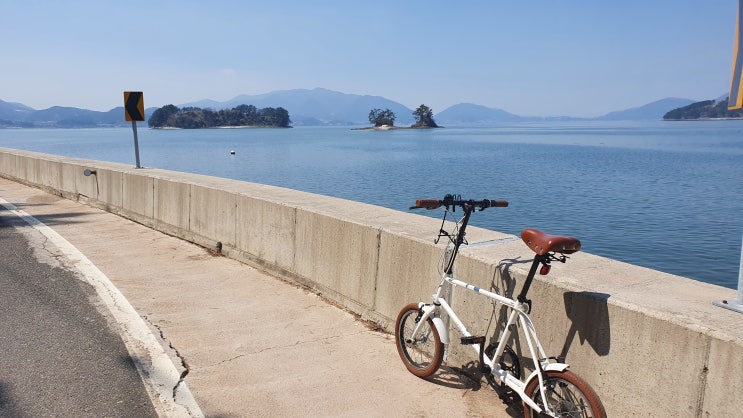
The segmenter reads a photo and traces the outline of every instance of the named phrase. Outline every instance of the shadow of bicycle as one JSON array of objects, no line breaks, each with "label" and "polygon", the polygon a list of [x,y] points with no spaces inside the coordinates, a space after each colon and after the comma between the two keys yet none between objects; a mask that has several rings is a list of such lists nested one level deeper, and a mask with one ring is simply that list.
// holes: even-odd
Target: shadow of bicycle
[{"label": "shadow of bicycle", "polygon": [[571,323],[561,354],[561,358],[566,358],[577,334],[581,345],[587,342],[596,354],[600,356],[605,356],[609,354],[611,346],[611,334],[607,302],[610,295],[602,293],[590,292],[565,292],[563,295],[565,312]]},{"label": "shadow of bicycle", "polygon": [[[463,395],[468,391],[478,391],[482,389],[484,376],[478,369],[479,362],[473,361],[459,367],[442,366],[439,371],[428,379],[430,382],[449,388],[465,391]],[[509,388],[502,385],[491,384],[488,384],[502,402],[505,407],[505,412],[512,417],[519,417],[523,416],[523,405],[519,396]]]},{"label": "shadow of bicycle", "polygon": [[[454,389],[476,391],[480,390],[482,386],[478,375],[472,373],[468,371],[468,367],[458,368],[447,366],[441,366],[441,368],[432,376],[427,380],[438,385]],[[474,366],[476,371],[476,363]]]},{"label": "shadow of bicycle", "polygon": [[[583,291],[581,292],[563,292],[563,300],[565,313],[570,322],[570,327],[567,333],[565,341],[559,357],[565,359],[577,335],[582,346],[586,341],[598,356],[605,356],[609,354],[611,346],[611,333],[608,309],[609,294]],[[514,264],[530,264],[533,260],[507,259],[500,262],[491,283],[491,290],[513,299],[517,284],[512,277],[509,270]],[[494,309],[491,319],[496,325],[493,329],[492,336],[496,337],[504,330],[507,318],[507,309],[501,305],[498,310]],[[519,335],[515,333],[511,337],[510,345],[518,351],[520,347]]]}]

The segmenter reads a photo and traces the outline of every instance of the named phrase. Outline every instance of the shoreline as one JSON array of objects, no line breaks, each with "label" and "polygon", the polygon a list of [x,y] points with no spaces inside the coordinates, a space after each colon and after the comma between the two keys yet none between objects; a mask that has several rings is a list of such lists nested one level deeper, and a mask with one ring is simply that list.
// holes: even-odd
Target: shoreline
[{"label": "shoreline", "polygon": [[413,126],[407,127],[402,127],[392,126],[382,125],[384,126],[376,127],[377,126],[369,127],[355,128],[351,128],[351,130],[374,130],[378,131],[399,130],[404,130],[423,129],[421,130],[429,129],[433,129],[444,128],[443,126],[429,127],[430,126],[418,127]]},{"label": "shoreline", "polygon": [[159,127],[153,127],[149,129],[162,130],[185,130],[208,129],[263,129],[261,128],[270,129],[280,129],[293,128],[293,126],[271,126],[249,125],[245,125],[241,126],[220,126],[197,128],[184,128],[167,126]]},{"label": "shoreline", "polygon": [[743,120],[743,117],[725,117],[721,118],[707,118],[679,119],[675,118],[671,119],[672,118],[666,119],[660,119],[663,121],[668,121],[672,122],[679,121],[715,121],[736,120]]}]

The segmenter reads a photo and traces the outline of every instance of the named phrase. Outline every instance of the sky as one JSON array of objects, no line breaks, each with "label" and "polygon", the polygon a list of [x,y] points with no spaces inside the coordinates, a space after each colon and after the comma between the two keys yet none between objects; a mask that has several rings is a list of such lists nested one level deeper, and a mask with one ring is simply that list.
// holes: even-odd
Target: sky
[{"label": "sky", "polygon": [[104,111],[123,105],[123,91],[144,91],[145,107],[187,103],[205,99],[225,101],[242,94],[262,94],[278,90],[324,88],[341,92],[385,97],[413,109],[424,103],[437,113],[457,103],[473,103],[524,116],[561,116],[594,117],[672,97],[700,100],[714,99],[729,91],[738,1],[732,0],[468,0],[378,0],[374,1],[290,0],[66,1],[0,0],[0,99],[42,109],[57,105]]}]

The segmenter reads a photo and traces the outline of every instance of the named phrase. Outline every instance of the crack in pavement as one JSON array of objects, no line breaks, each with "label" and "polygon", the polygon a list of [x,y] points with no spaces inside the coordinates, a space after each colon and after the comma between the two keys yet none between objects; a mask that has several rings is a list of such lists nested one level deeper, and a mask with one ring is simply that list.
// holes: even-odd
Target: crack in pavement
[{"label": "crack in pavement", "polygon": [[185,358],[180,352],[167,337],[166,337],[162,328],[151,320],[146,315],[142,315],[143,319],[158,331],[160,338],[164,341],[168,343],[168,346],[179,360],[183,369],[183,370],[180,374],[179,379],[175,386],[173,387],[172,394],[174,401],[177,396],[177,392],[180,386],[184,381],[186,377],[190,372],[191,368],[189,364]]},{"label": "crack in pavement", "polygon": [[243,357],[259,354],[271,351],[303,345],[332,340],[347,337],[352,337],[366,333],[373,332],[368,330],[361,330],[357,332],[341,335],[336,335],[318,338],[311,340],[303,340],[295,341],[294,343],[267,347],[259,350],[255,350],[244,354],[240,354],[230,358],[222,360],[218,362],[202,366],[194,369],[203,370],[219,366],[233,361]]}]

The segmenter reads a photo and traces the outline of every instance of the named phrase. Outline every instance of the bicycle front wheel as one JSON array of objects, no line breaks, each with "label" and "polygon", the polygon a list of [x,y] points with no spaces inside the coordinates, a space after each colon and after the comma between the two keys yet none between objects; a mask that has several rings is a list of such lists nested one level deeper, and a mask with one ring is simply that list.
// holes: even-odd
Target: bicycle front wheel
[{"label": "bicycle front wheel", "polygon": [[406,367],[411,373],[419,377],[424,378],[431,376],[436,372],[442,363],[445,345],[441,342],[439,334],[430,317],[420,328],[418,334],[413,338],[412,334],[421,318],[421,312],[417,303],[411,303],[403,308],[397,317],[395,328],[395,336],[398,353]]},{"label": "bicycle front wheel", "polygon": [[[606,413],[602,404],[596,393],[588,384],[575,374],[567,370],[562,372],[548,370],[545,382],[546,394],[546,399],[550,409],[559,417],[581,417],[606,418]],[[541,407],[543,407],[542,398],[539,388],[539,380],[535,376],[527,386],[525,390],[526,395]],[[548,414],[538,414],[524,403],[524,414],[526,418],[539,417],[546,417]]]}]

